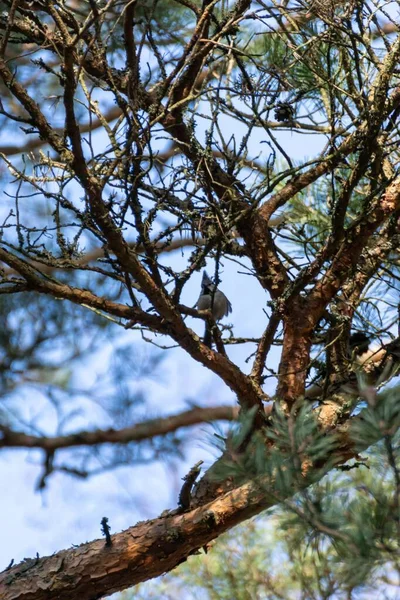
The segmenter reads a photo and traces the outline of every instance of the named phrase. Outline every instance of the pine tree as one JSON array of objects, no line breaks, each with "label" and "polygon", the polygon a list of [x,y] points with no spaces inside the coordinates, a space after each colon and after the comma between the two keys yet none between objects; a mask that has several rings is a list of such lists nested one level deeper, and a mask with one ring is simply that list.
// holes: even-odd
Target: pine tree
[{"label": "pine tree", "polygon": [[[195,423],[230,421],[213,439],[220,453],[215,463],[201,472],[201,463],[188,467],[176,507],[111,537],[107,517],[101,521],[104,538],[7,568],[0,576],[0,595],[4,600],[98,598],[168,572],[232,528],[271,508],[287,534],[286,557],[289,570],[300,578],[294,592],[324,597],[373,585],[398,568],[400,530],[399,403],[396,379],[399,363],[399,249],[400,185],[398,162],[400,98],[399,74],[400,44],[395,17],[378,3],[298,3],[165,1],[62,3],[54,0],[4,1],[0,15],[1,151],[5,198],[0,240],[3,401],[0,405],[0,447],[42,449],[43,473],[38,485],[42,489],[57,470],[86,478],[96,472],[94,457],[102,456],[104,469],[163,456],[165,461],[186,451],[179,433]],[[140,376],[156,376],[172,345],[177,347],[230,389],[232,405],[201,406],[200,398],[177,414],[143,419],[135,411],[146,398],[146,388],[139,385]],[[112,422],[94,427],[90,410],[85,413],[87,428],[75,428],[68,402],[73,390],[74,360],[90,353],[103,362],[113,400],[103,405]],[[58,416],[57,431],[49,434],[27,418],[19,391],[27,381],[35,381]],[[210,310],[197,310],[201,273],[206,267],[213,282],[208,288]],[[107,364],[101,341],[125,333],[127,338]],[[139,339],[159,349],[142,365],[134,348]],[[215,310],[216,285],[234,306]],[[209,344],[201,337],[205,324],[212,337]],[[268,579],[272,596],[277,584],[271,571]],[[68,448],[70,464],[58,458]],[[289,594],[287,579],[277,593]]]}]

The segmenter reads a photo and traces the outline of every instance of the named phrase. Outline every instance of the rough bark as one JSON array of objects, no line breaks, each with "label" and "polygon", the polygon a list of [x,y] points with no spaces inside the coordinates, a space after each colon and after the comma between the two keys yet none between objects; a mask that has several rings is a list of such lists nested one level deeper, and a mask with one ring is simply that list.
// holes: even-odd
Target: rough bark
[{"label": "rough bark", "polygon": [[[274,481],[259,478],[230,489],[232,482],[228,480],[221,481],[219,489],[215,482],[209,486],[209,493],[219,493],[219,497],[180,515],[177,510],[167,511],[157,518],[142,522],[122,532],[111,536],[112,544],[108,547],[103,540],[97,540],[56,553],[52,556],[26,560],[0,573],[0,599],[6,600],[92,600],[124,589],[172,570],[221,534],[240,523],[284,500],[283,496],[278,497],[274,491]],[[355,449],[349,430],[349,423],[337,428],[338,449],[332,457],[335,465],[341,464],[356,456],[362,448]],[[327,472],[323,469],[309,470],[291,494],[317,481]],[[204,498],[193,498],[192,504],[204,502]]]},{"label": "rough bark", "polygon": [[119,534],[113,535],[111,548],[106,546],[103,540],[97,540],[81,546],[60,552],[53,556],[29,560],[3,573],[0,577],[0,592],[2,600],[74,600],[78,597],[83,600],[96,598],[115,592],[170,571],[202,547],[235,525],[267,508],[273,504],[267,497],[264,490],[252,482],[232,491],[212,502],[189,513],[163,517],[139,524]]}]

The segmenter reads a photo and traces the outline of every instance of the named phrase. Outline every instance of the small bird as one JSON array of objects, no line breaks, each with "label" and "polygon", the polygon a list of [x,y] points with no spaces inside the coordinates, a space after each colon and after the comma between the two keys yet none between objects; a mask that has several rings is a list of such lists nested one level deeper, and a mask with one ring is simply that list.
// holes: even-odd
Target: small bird
[{"label": "small bird", "polygon": [[[204,271],[203,274],[201,288],[201,292],[196,305],[199,310],[207,310],[211,309],[213,318],[217,321],[226,316],[232,311],[232,306],[231,304],[223,292],[219,290],[217,286],[211,280],[206,271]],[[212,346],[212,339],[211,330],[208,324],[206,322],[204,337],[204,344],[211,348]]]},{"label": "small bird", "polygon": [[362,332],[356,332],[351,335],[349,339],[349,348],[351,356],[353,360],[356,364],[361,365],[367,361],[371,357],[373,353],[369,348],[370,340],[369,336]]},{"label": "small bird", "polygon": [[353,364],[353,370],[363,373],[369,384],[380,384],[383,377],[384,381],[398,371],[400,354],[400,340],[396,339],[386,344],[370,348],[370,339],[364,332],[356,332],[350,336],[349,343],[349,347]]}]

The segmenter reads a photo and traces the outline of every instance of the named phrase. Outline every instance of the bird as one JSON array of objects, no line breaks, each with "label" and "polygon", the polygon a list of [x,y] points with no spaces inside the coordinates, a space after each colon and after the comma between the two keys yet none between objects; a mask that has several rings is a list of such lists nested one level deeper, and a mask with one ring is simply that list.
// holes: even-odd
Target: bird
[{"label": "bird", "polygon": [[348,342],[348,355],[350,371],[345,373],[344,380],[334,382],[327,387],[325,385],[325,375],[323,371],[320,378],[305,390],[305,399],[314,401],[323,396],[324,393],[329,392],[329,394],[346,392],[348,395],[354,389],[359,390],[371,387],[375,388],[379,387],[399,372],[400,368],[400,337],[385,344],[371,344],[372,338],[363,331],[357,331],[350,335]]},{"label": "bird", "polygon": [[[198,310],[207,310],[211,309],[212,315],[215,321],[218,321],[232,312],[232,306],[230,302],[223,292],[216,286],[208,275],[204,270],[202,279],[200,295],[196,304]],[[206,322],[204,337],[204,344],[210,348],[212,347],[212,338],[210,326]]]},{"label": "bird", "polygon": [[370,340],[369,336],[362,332],[356,332],[350,336],[349,343],[349,348],[354,372],[362,373],[366,377],[368,383],[380,384],[382,378],[386,379],[391,376],[398,370],[400,354],[400,340],[396,339],[386,344],[382,344],[377,347],[370,347]]},{"label": "bird", "polygon": [[356,332],[351,334],[349,340],[349,352],[354,363],[358,365],[362,365],[372,356],[373,352],[369,349],[370,341],[370,337],[363,332]]}]

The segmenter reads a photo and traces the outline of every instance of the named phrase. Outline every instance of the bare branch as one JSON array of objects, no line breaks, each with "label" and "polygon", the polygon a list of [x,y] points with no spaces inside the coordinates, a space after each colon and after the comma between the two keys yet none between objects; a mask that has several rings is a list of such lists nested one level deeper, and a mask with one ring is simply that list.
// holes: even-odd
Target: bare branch
[{"label": "bare branch", "polygon": [[33,435],[16,430],[0,424],[0,447],[13,447],[40,448],[49,453],[64,448],[105,444],[127,444],[131,442],[138,442],[158,436],[166,435],[184,427],[189,427],[197,424],[221,420],[233,421],[238,417],[238,409],[230,406],[206,407],[206,408],[197,407],[175,415],[148,420],[119,430],[112,429],[88,431],[82,431],[66,435],[53,437]]}]

